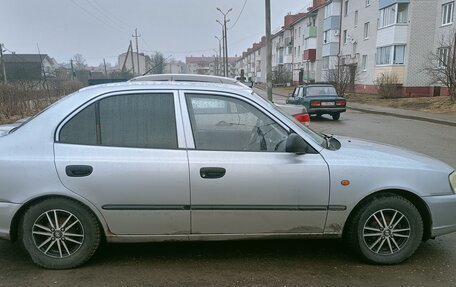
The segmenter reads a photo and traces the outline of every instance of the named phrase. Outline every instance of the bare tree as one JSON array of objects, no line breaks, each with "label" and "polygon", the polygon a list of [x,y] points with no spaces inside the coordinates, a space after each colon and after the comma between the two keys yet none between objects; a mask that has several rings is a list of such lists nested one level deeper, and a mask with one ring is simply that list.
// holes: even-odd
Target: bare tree
[{"label": "bare tree", "polygon": [[292,73],[283,65],[278,65],[278,66],[274,68],[272,75],[272,81],[274,85],[284,85],[290,83],[292,80]]},{"label": "bare tree", "polygon": [[75,69],[79,71],[84,70],[87,68],[86,61],[82,55],[80,54],[75,54],[73,58],[74,64]]},{"label": "bare tree", "polygon": [[399,93],[399,87],[400,87],[398,75],[395,73],[382,73],[376,78],[375,83],[378,88],[378,94],[383,98],[394,98],[398,97]]},{"label": "bare tree", "polygon": [[439,42],[439,48],[435,51],[429,52],[427,64],[424,69],[431,78],[434,84],[442,85],[446,87],[452,102],[456,103],[456,35],[454,32],[445,37],[443,35]]},{"label": "bare tree", "polygon": [[338,95],[343,97],[347,92],[355,90],[354,89],[355,82],[358,77],[358,73],[357,64],[345,64],[339,56],[337,65],[332,69],[328,69],[326,75],[326,80],[333,85],[334,85],[337,91]]}]

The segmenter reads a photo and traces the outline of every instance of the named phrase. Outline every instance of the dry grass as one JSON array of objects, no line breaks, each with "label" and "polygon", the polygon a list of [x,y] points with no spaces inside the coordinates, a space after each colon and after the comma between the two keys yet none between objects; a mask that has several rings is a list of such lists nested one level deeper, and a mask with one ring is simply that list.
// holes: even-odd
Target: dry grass
[{"label": "dry grass", "polygon": [[405,98],[383,99],[376,95],[355,95],[351,94],[347,95],[347,99],[352,102],[387,107],[396,108],[419,111],[443,114],[449,114],[456,115],[456,104],[451,101],[450,97],[429,97],[409,98]]}]

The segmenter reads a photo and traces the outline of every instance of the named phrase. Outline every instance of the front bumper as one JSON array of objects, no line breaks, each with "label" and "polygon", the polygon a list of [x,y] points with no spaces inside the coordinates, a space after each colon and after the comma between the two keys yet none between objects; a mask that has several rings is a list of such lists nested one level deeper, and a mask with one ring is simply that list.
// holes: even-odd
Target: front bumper
[{"label": "front bumper", "polygon": [[5,202],[0,202],[0,239],[10,239],[10,230],[11,224],[13,217],[16,212],[20,207],[20,204],[9,203]]},{"label": "front bumper", "polygon": [[346,110],[346,108],[345,107],[341,108],[337,107],[337,108],[324,107],[326,108],[311,108],[307,109],[308,113],[311,114],[329,114],[345,112]]},{"label": "front bumper", "polygon": [[436,196],[422,197],[428,206],[431,213],[432,219],[432,225],[431,236],[433,237],[442,235],[454,232],[456,232],[456,195],[447,195],[445,196]]}]

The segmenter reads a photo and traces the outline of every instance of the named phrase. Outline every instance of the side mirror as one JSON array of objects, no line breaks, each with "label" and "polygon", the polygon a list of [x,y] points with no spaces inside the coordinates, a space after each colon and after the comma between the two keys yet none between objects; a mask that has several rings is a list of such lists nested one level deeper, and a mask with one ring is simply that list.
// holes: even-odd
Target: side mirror
[{"label": "side mirror", "polygon": [[298,155],[307,153],[308,151],[308,146],[306,142],[298,135],[295,133],[293,133],[288,136],[286,143],[286,152],[298,154]]}]

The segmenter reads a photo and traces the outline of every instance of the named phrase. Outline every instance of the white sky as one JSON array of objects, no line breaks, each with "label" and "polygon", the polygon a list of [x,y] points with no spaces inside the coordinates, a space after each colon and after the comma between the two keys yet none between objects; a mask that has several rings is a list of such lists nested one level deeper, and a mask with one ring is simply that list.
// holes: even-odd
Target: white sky
[{"label": "white sky", "polygon": [[[136,27],[142,36],[139,40],[139,51],[151,55],[155,50],[183,61],[186,56],[214,55],[213,49],[218,50],[218,42],[213,36],[221,36],[221,26],[215,21],[224,19],[216,7],[226,11],[230,8],[234,8],[227,16],[232,21],[227,24],[229,28],[234,24],[246,0],[126,0],[1,0],[2,20],[0,27],[0,41],[8,49],[17,53],[37,53],[37,42],[41,52],[48,54],[59,62],[67,62],[77,53],[81,53],[90,65],[97,65],[105,60],[115,65],[119,54],[126,51]],[[236,25],[228,30],[228,44],[230,56],[239,55],[265,34],[264,0],[247,0],[245,7]],[[310,0],[271,0],[272,29],[283,25],[283,17],[289,12],[296,13],[309,6]]]}]

